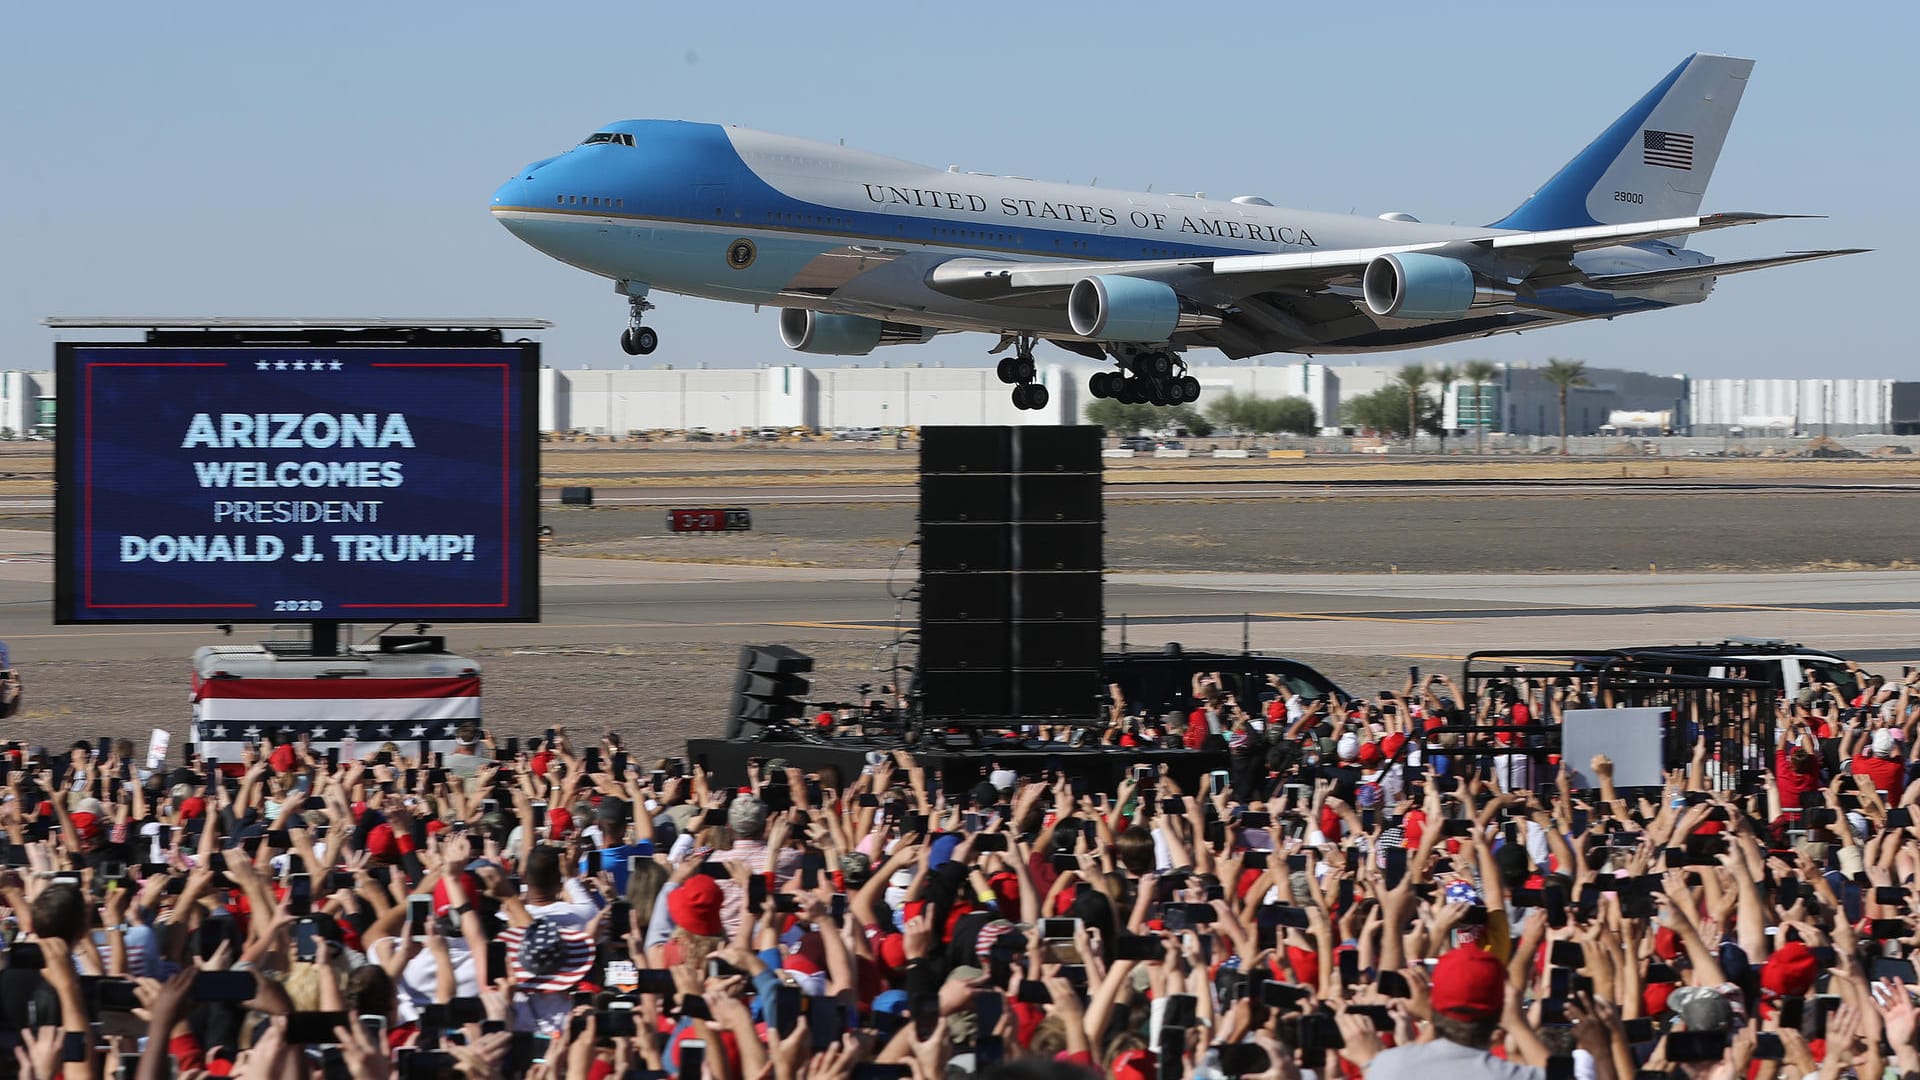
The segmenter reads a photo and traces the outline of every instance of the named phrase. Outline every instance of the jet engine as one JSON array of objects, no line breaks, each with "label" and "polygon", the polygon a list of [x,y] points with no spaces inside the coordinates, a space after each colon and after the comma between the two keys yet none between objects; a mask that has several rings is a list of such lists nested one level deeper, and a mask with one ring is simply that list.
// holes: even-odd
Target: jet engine
[{"label": "jet engine", "polygon": [[803,309],[782,309],[779,321],[782,342],[790,349],[811,354],[855,356],[866,355],[876,346],[926,342],[934,336],[933,329],[877,320],[859,316],[821,313]]},{"label": "jet engine", "polygon": [[1073,286],[1068,299],[1069,324],[1076,335],[1100,341],[1133,342],[1166,342],[1182,321],[1180,299],[1171,287],[1159,281],[1118,275],[1099,275],[1081,279]]},{"label": "jet engine", "polygon": [[1470,309],[1514,302],[1515,293],[1474,272],[1467,264],[1452,258],[1431,254],[1404,252],[1377,256],[1366,266],[1361,283],[1367,308],[1376,316],[1415,320],[1442,320],[1460,318]]}]

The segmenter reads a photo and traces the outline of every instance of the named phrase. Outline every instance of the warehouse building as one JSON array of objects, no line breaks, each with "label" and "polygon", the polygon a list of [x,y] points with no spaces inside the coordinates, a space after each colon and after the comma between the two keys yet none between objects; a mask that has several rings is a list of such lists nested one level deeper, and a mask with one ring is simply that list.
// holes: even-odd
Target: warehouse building
[{"label": "warehouse building", "polygon": [[1834,437],[1864,434],[1907,435],[1920,434],[1920,383],[1881,379],[1730,379],[1694,379],[1690,403],[1693,434],[1707,436],[1829,435]]}]

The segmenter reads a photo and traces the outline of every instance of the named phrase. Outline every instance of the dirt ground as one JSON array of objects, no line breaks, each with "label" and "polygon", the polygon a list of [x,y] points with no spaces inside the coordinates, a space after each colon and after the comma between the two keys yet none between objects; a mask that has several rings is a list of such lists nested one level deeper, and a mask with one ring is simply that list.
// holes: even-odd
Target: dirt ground
[{"label": "dirt ground", "polygon": [[[1179,502],[1128,499],[1122,488],[1108,498],[1107,563],[1116,571],[1355,572],[1644,572],[1652,564],[1663,572],[1914,568],[1920,494],[1719,491],[1685,494],[1308,496],[1284,499],[1203,498]],[[912,551],[901,551],[915,530],[910,453],[868,449],[656,450],[550,448],[545,462],[550,483],[571,474],[602,484],[685,483],[695,476],[722,476],[732,483],[802,482],[825,471],[839,484],[902,482],[902,502],[756,506],[754,533],[722,536],[671,537],[657,508],[546,508],[556,555],[829,567],[913,567]],[[646,752],[677,752],[684,738],[719,733],[736,650],[714,645],[605,646],[585,640],[571,647],[474,652],[486,667],[489,725],[502,734],[526,734],[555,723],[593,732],[613,727]],[[104,735],[143,737],[156,724],[179,730],[184,710],[186,660],[175,655],[141,660],[42,662],[28,668],[28,710],[5,725],[6,737],[51,744]],[[1776,461],[1551,462],[1525,475],[1618,477],[1622,470],[1673,469],[1672,475],[1772,475],[1873,478],[1913,475],[1911,463]],[[873,643],[789,640],[817,660],[814,688],[821,697],[853,697],[855,684],[872,680]],[[1352,691],[1371,691],[1398,681],[1405,661],[1394,657],[1303,656]],[[1485,464],[1344,464],[1373,476],[1510,478],[1527,466],[1505,461]],[[46,448],[0,445],[0,491],[51,490]],[[1113,469],[1108,479],[1193,479],[1144,461],[1133,471]],[[0,518],[7,528],[48,528],[45,515]]]}]

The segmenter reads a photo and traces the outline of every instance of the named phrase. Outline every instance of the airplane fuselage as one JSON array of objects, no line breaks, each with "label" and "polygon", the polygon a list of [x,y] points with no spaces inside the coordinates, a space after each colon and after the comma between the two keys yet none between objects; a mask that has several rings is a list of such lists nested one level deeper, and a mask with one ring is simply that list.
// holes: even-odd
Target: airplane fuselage
[{"label": "airplane fuselage", "polygon": [[[522,169],[493,195],[492,214],[516,236],[561,261],[643,292],[647,288],[731,302],[846,314],[945,331],[981,331],[1079,341],[1061,305],[971,301],[930,287],[928,274],[953,258],[1084,263],[1288,254],[1441,242],[1489,235],[1489,229],[1285,209],[1247,198],[1229,200],[1124,191],[930,168],[828,144],[733,127],[675,121],[635,120],[610,125],[577,148]],[[1491,311],[1451,320],[1354,319],[1351,334],[1291,338],[1279,329],[1257,351],[1331,353],[1403,348],[1575,320],[1616,315],[1705,299],[1713,280],[1705,278],[1624,293],[1566,284],[1531,294],[1524,316]],[[1705,263],[1706,256],[1659,242],[1582,251],[1573,262],[1594,275],[1632,273]]]}]

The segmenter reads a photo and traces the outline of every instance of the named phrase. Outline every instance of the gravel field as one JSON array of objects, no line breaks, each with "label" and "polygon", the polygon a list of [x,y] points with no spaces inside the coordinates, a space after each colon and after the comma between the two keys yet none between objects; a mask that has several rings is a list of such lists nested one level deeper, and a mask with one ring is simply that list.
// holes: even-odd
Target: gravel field
[{"label": "gravel field", "polygon": [[[1720,491],[1690,494],[1461,495],[1377,497],[1359,494],[1239,500],[1223,494],[1180,502],[1129,500],[1121,489],[1109,497],[1107,563],[1118,571],[1345,572],[1647,572],[1827,569],[1904,569],[1914,567],[1913,523],[1920,518],[1920,492],[1872,494]],[[719,733],[735,655],[732,645],[609,645],[584,638],[575,644],[537,649],[466,650],[485,665],[490,726],[502,734],[525,734],[552,724],[621,731],[638,749],[675,752],[686,737]],[[545,519],[556,528],[555,556],[837,568],[913,568],[913,553],[900,551],[915,529],[912,487],[902,487],[902,501],[758,506],[751,535],[670,537],[658,508],[546,508]],[[184,731],[189,645],[174,654],[134,660],[34,661],[24,648],[28,708],[6,726],[6,736],[50,744],[103,735],[143,736],[152,725]],[[607,476],[627,471],[641,454],[684,477],[727,466],[766,482],[766,470],[801,465],[802,455],[601,450],[549,452],[549,474],[564,462]],[[815,692],[821,698],[852,698],[857,683],[875,681],[873,642],[786,640],[816,657]],[[1372,691],[1404,677],[1400,657],[1301,656],[1353,691]],[[0,477],[38,478],[38,461],[0,448]],[[0,527],[45,530],[45,515],[0,517]],[[891,472],[904,464],[890,451],[867,458]]]}]

